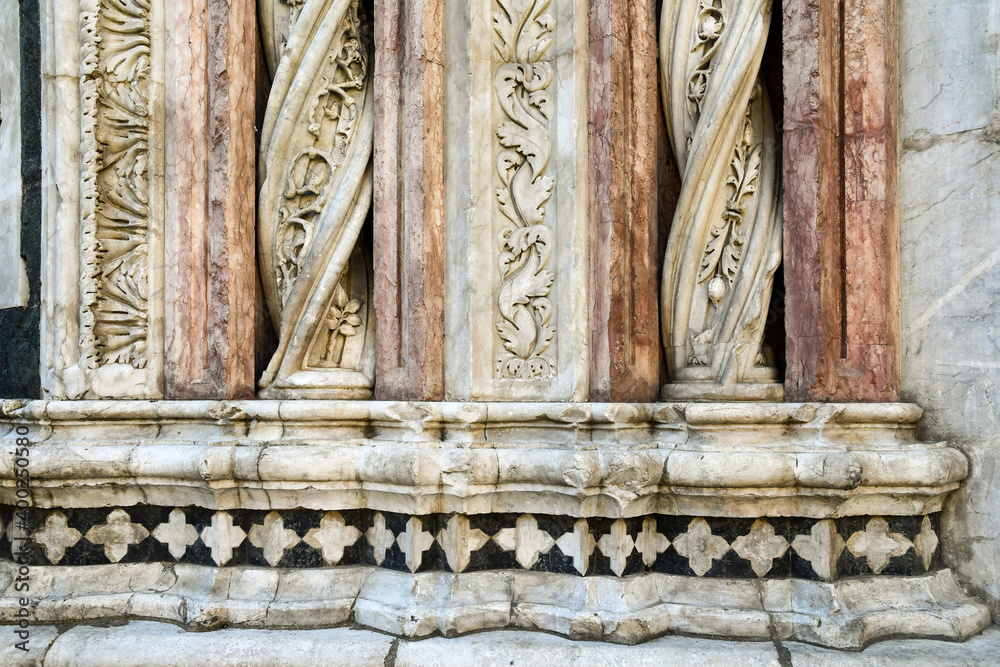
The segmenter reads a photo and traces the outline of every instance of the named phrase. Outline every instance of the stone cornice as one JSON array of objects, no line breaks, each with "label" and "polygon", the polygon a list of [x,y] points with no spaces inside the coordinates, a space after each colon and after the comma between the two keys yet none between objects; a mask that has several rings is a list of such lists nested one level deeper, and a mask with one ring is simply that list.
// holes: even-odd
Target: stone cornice
[{"label": "stone cornice", "polygon": [[[140,504],[194,505],[218,509],[365,508],[406,513],[457,512],[472,514],[502,511],[535,512],[583,517],[626,517],[654,513],[731,517],[784,516],[823,518],[858,515],[909,515],[935,512],[969,471],[965,455],[943,443],[921,443],[914,432],[922,410],[907,404],[654,404],[431,403],[344,401],[75,401],[5,402],[0,427],[24,424],[30,428],[32,497],[38,507],[85,507]],[[0,451],[0,502],[14,503],[14,441],[8,440]]]}]

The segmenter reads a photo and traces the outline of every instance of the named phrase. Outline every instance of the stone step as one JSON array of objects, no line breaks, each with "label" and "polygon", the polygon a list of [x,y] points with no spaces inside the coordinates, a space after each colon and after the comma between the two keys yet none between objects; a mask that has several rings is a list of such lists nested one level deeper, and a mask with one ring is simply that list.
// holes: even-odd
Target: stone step
[{"label": "stone step", "polygon": [[122,667],[132,665],[189,665],[238,666],[263,665],[440,666],[475,665],[479,667],[499,666],[583,664],[588,665],[727,665],[752,666],[873,665],[884,666],[917,664],[943,666],[996,665],[1000,654],[1000,627],[993,626],[966,643],[925,640],[891,640],[877,643],[860,652],[844,652],[791,642],[742,642],[667,636],[636,646],[576,641],[542,633],[522,631],[493,631],[456,638],[435,637],[420,641],[399,640],[384,634],[348,627],[318,630],[272,630],[226,629],[209,632],[188,632],[173,624],[137,621],[117,626],[31,626],[27,654],[16,648],[16,627],[0,628],[0,664],[12,667],[25,665]]}]

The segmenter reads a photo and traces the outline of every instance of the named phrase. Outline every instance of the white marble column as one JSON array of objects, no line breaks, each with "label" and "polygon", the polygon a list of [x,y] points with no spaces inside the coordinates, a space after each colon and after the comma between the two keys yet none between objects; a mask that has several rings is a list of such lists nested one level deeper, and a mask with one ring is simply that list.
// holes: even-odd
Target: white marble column
[{"label": "white marble column", "polygon": [[451,400],[586,400],[588,387],[587,210],[587,61],[588,13],[586,3],[563,0],[449,0],[446,9],[446,268],[445,287],[446,351],[445,394]]}]

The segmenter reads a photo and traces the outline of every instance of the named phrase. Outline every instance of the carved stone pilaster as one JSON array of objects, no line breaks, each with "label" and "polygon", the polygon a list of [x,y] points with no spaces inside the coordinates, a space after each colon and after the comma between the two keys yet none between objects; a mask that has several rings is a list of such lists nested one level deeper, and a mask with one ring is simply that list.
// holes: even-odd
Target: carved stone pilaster
[{"label": "carved stone pilaster", "polygon": [[672,382],[663,388],[664,397],[695,399],[781,399],[782,390],[776,370],[761,344],[774,274],[781,262],[781,221],[779,163],[767,91],[758,74],[770,23],[771,3],[767,0],[666,0],[662,8],[660,44],[662,90],[668,128],[682,179],[682,189],[670,234],[664,267],[661,317],[668,369]]},{"label": "carved stone pilaster", "polygon": [[360,231],[371,207],[372,177],[373,106],[370,65],[370,31],[358,0],[260,0],[259,9],[267,59],[276,69],[260,140],[258,234],[262,283],[272,319],[279,334],[278,348],[260,382],[264,396],[295,396],[357,398],[370,397],[374,374],[374,316],[372,311],[370,254],[359,246]]},{"label": "carved stone pilaster", "polygon": [[586,132],[586,75],[588,16],[584,8],[567,0],[493,0],[451,3],[446,9],[449,20],[447,91],[448,144],[456,149],[447,158],[446,247],[446,325],[449,343],[446,350],[446,396],[478,400],[582,400],[588,394],[587,321],[586,276]]},{"label": "carved stone pilaster", "polygon": [[42,129],[48,140],[45,146],[45,274],[43,278],[43,389],[52,396],[156,398],[162,395],[162,180],[163,173],[162,6],[149,0],[59,0],[46,8],[42,19],[44,96]]}]

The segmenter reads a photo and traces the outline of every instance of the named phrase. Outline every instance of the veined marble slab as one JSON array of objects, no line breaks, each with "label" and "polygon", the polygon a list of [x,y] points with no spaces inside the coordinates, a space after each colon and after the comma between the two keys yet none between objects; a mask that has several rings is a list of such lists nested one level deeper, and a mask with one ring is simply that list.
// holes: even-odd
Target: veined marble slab
[{"label": "veined marble slab", "polygon": [[525,3],[511,0],[447,0],[446,123],[445,319],[446,323],[445,392],[449,400],[584,400],[588,389],[587,206],[587,108],[588,14],[584,4],[564,0]]},{"label": "veined marble slab", "polygon": [[25,264],[20,255],[21,207],[20,55],[19,38],[19,10],[17,0],[0,0],[0,16],[5,17],[0,23],[0,166],[0,263],[0,308],[24,306],[28,300],[28,284]]}]

